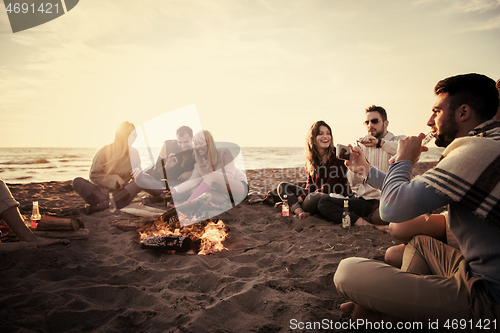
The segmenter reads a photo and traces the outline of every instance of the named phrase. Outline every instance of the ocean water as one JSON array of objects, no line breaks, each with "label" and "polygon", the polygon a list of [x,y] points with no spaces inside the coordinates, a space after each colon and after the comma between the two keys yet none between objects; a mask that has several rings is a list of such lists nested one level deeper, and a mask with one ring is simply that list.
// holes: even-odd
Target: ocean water
[{"label": "ocean water", "polygon": [[[78,177],[88,178],[91,162],[99,148],[0,148],[0,178],[7,183],[23,183],[71,180]],[[240,156],[236,159],[236,165],[242,169],[255,169],[272,168],[295,167],[304,165],[304,152],[303,147],[242,147]],[[437,161],[442,153],[443,148],[430,148],[430,151],[422,154],[420,161]],[[140,150],[142,165],[144,169],[152,165],[148,150]]]}]

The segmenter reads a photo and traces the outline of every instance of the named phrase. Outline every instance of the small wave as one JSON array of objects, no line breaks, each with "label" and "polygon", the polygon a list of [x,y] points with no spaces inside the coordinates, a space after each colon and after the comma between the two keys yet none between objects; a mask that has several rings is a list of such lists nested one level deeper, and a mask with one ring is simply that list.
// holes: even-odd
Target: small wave
[{"label": "small wave", "polygon": [[60,159],[59,162],[69,162],[69,160],[65,159]]},{"label": "small wave", "polygon": [[37,160],[28,161],[24,161],[20,162],[16,161],[12,161],[4,162],[0,163],[0,164],[5,165],[14,165],[35,164],[45,164],[50,163],[48,160],[44,159],[35,159]]},{"label": "small wave", "polygon": [[60,155],[55,155],[54,158],[63,159],[71,159],[69,160],[77,159],[81,159],[86,157],[79,155],[78,155],[58,154]]},{"label": "small wave", "polygon": [[31,176],[21,176],[23,177],[18,177],[14,179],[16,180],[24,180],[34,178]]},{"label": "small wave", "polygon": [[56,166],[46,166],[42,167],[38,167],[24,168],[27,169],[33,169],[37,170],[46,169],[54,169],[58,167]]}]

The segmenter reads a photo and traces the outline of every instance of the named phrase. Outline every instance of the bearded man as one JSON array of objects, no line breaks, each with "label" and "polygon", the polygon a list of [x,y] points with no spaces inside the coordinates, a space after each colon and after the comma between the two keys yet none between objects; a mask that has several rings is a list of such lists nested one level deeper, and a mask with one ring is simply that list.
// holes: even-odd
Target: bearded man
[{"label": "bearded man", "polygon": [[400,223],[447,205],[449,214],[449,227],[459,245],[459,250],[431,237],[422,235],[414,236],[405,248],[401,269],[374,260],[362,258],[349,258],[341,261],[335,274],[334,281],[338,291],[352,302],[342,304],[341,310],[345,316],[355,320],[362,319],[392,321],[400,320],[440,324],[436,329],[452,328],[454,322],[468,323],[460,327],[464,331],[479,331],[487,325],[496,331],[500,313],[500,124],[496,117],[499,101],[499,94],[492,79],[480,74],[471,73],[450,77],[440,81],[435,87],[436,99],[428,124],[436,139],[436,145],[446,148],[439,163],[422,175],[411,179],[412,169],[421,152],[428,149],[421,145],[424,134],[405,138],[399,142],[395,163],[390,166],[387,175],[367,164],[361,149],[354,149],[348,167],[366,178],[366,182],[381,190],[380,210],[382,218],[395,223]]}]

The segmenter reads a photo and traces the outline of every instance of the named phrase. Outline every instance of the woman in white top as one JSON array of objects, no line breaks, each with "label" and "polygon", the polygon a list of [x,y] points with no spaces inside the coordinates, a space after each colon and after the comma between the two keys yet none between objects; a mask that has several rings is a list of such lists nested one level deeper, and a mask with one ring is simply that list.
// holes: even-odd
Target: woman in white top
[{"label": "woman in white top", "polygon": [[186,181],[172,188],[170,193],[174,196],[179,193],[190,191],[194,191],[186,202],[189,202],[207,192],[211,193],[213,201],[217,203],[223,202],[227,200],[224,193],[231,192],[235,205],[240,202],[246,197],[248,191],[248,185],[245,173],[236,167],[234,163],[234,158],[230,150],[226,148],[216,148],[213,137],[209,131],[199,131],[193,138],[196,163],[191,177]]}]

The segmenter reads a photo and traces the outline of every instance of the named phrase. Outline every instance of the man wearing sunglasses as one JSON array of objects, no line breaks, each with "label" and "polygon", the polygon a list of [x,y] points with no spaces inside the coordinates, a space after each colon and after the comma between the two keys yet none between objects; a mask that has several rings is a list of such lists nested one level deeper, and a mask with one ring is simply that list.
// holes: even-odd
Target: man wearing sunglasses
[{"label": "man wearing sunglasses", "polygon": [[405,135],[397,136],[388,131],[388,122],[386,110],[380,106],[372,105],[366,109],[365,118],[364,123],[367,129],[368,134],[364,137],[358,140],[369,162],[386,172],[389,166],[388,160],[396,153],[399,139],[404,139]]},{"label": "man wearing sunglasses", "polygon": [[[387,172],[389,165],[389,159],[396,154],[399,139],[400,140],[406,137],[404,135],[396,136],[387,130],[389,123],[386,110],[382,106],[371,105],[365,111],[365,119],[364,123],[367,129],[368,134],[364,137],[358,140],[365,155],[370,164],[382,171]],[[380,196],[380,191],[372,187],[364,182],[364,178],[348,171],[347,176],[350,185],[354,196],[349,199],[349,210],[351,214],[351,221],[356,225],[365,225],[372,224],[377,225],[384,224],[380,218],[378,212],[378,207]],[[327,197],[320,200],[318,204],[318,209],[323,216],[328,220],[337,223],[341,222],[343,207],[343,199]]]}]

